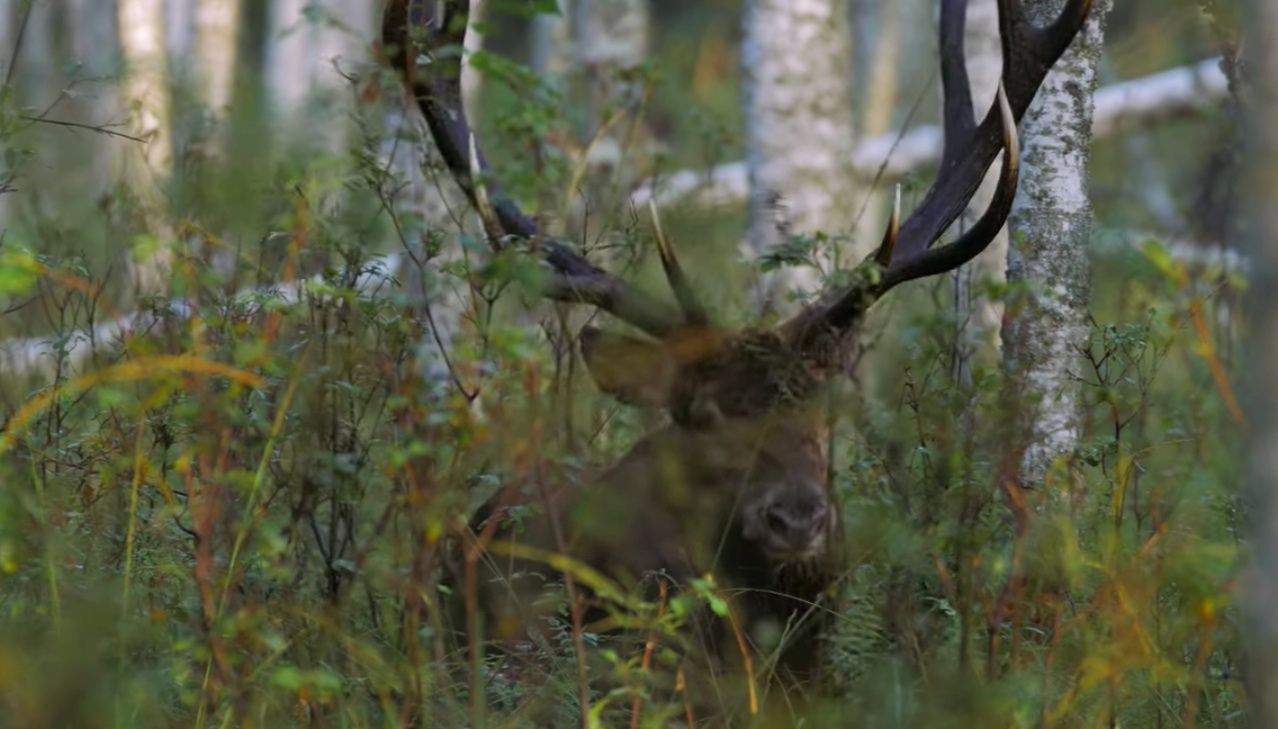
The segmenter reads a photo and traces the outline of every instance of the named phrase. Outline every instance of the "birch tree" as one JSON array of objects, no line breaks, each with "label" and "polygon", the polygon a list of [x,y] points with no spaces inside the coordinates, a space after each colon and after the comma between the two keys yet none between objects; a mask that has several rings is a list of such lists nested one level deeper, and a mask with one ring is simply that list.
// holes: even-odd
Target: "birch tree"
[{"label": "birch tree", "polygon": [[240,23],[240,0],[199,0],[195,10],[194,24],[196,69],[201,89],[202,100],[214,114],[219,114],[224,111],[231,98],[237,55],[237,42]]},{"label": "birch tree", "polygon": [[[852,52],[847,0],[746,0],[742,60],[744,73],[747,162],[750,189],[748,247],[754,255],[765,253],[795,235],[853,234],[856,214],[854,166],[845,151],[853,146],[855,125],[851,90]],[[821,271],[810,266],[785,267],[762,279],[757,294],[761,304],[787,314],[794,308],[785,301],[788,291],[811,293],[820,289]],[[817,259],[823,267],[832,264],[828,252]],[[852,259],[865,251],[849,250],[844,254]]]},{"label": "birch tree", "polygon": [[901,2],[877,4],[863,1],[857,8],[855,39],[865,38],[869,53],[862,47],[861,52],[869,57],[859,131],[861,137],[871,137],[883,134],[890,130],[898,93],[902,44],[902,17],[906,11]]},{"label": "birch tree", "polygon": [[[960,376],[966,377],[970,357],[984,353],[996,352],[999,344],[999,329],[1002,317],[1002,305],[979,297],[978,286],[982,280],[1003,281],[1006,277],[1008,235],[1005,229],[998,234],[985,251],[955,273],[955,298],[961,330]],[[986,108],[995,95],[1002,70],[997,0],[970,0],[967,9],[967,26],[965,44],[968,73],[976,109]],[[997,161],[987,174],[971,204],[960,219],[960,225],[966,227],[975,223],[989,203],[997,180]]]},{"label": "birch tree", "polygon": [[[119,105],[115,84],[96,80],[110,78],[118,55],[116,17],[110,5],[99,0],[69,0],[68,10],[79,22],[73,23],[70,32],[71,51],[77,64],[81,64],[80,76],[95,80],[82,99],[82,118],[89,123],[101,123],[115,118],[118,113]],[[116,144],[102,144],[99,139],[92,146],[92,163],[82,166],[90,178],[89,184],[96,199],[109,184],[114,174],[112,162],[117,158],[115,152],[125,146]]]},{"label": "birch tree", "polygon": [[1245,672],[1254,710],[1252,727],[1278,726],[1278,614],[1273,607],[1278,603],[1278,399],[1274,383],[1278,367],[1278,307],[1273,296],[1278,282],[1278,84],[1278,0],[1251,0],[1248,9],[1248,36],[1245,41],[1244,96],[1250,142],[1248,153],[1251,224],[1249,247],[1254,268],[1249,286],[1254,350],[1250,370],[1250,495],[1255,501],[1253,567],[1246,584],[1245,608],[1249,621],[1245,632],[1250,642],[1249,666]]},{"label": "birch tree", "polygon": [[[566,92],[579,91],[584,114],[577,116],[577,135],[583,144],[590,143],[586,151],[590,168],[593,173],[632,172],[624,163],[627,124],[614,124],[605,129],[606,114],[619,106],[631,106],[640,92],[635,84],[622,79],[621,71],[639,66],[647,60],[649,52],[651,13],[649,0],[560,0],[558,15],[538,15],[531,27],[531,65],[536,73],[547,80],[567,82]],[[613,177],[611,181],[629,189],[636,180]],[[593,185],[584,185],[582,189],[598,189]]]},{"label": "birch tree", "polygon": [[[1015,308],[1004,325],[1004,366],[1017,388],[1021,432],[1027,445],[1022,460],[1022,479],[1028,484],[1042,483],[1053,461],[1074,451],[1081,433],[1079,391],[1071,376],[1079,345],[1086,340],[1089,287],[1088,246],[1093,229],[1092,212],[1086,187],[1095,90],[1105,22],[1112,0],[1097,0],[1082,32],[1048,76],[1022,122],[1021,185],[1009,222],[1012,239],[1008,259],[1008,279],[1019,289],[1019,297],[1008,304]],[[1030,17],[1043,24],[1055,16],[1061,3],[1055,0],[1032,0],[1025,5]]]},{"label": "birch tree", "polygon": [[[124,178],[129,187],[138,196],[146,229],[162,244],[168,237],[163,198],[159,187],[171,174],[173,155],[168,68],[166,50],[165,3],[161,0],[117,0],[119,40],[125,69],[121,93],[130,114],[130,133],[148,140],[145,148],[127,150],[124,162]],[[132,276],[138,290],[144,294],[157,293],[165,288],[172,263],[172,253],[161,246],[152,251],[138,251],[139,258],[133,264]]]},{"label": "birch tree", "polygon": [[120,50],[125,66],[123,89],[124,100],[132,113],[132,125],[135,135],[149,139],[142,158],[153,174],[166,174],[173,162],[173,141],[169,124],[169,61],[166,57],[165,0],[119,0],[115,10],[119,13]]},{"label": "birch tree", "polygon": [[[904,3],[879,3],[862,0],[853,5],[852,23],[853,61],[854,70],[865,70],[864,76],[849,72],[857,89],[863,89],[854,110],[859,124],[855,136],[860,139],[878,137],[890,131],[899,96],[903,47],[910,41],[904,38],[904,18],[909,10]],[[856,199],[848,202],[855,207],[857,230],[863,233],[882,229],[890,212],[892,185],[856,168],[854,163],[853,172],[859,182]],[[873,179],[879,185],[873,187],[865,183]]]},{"label": "birch tree", "polygon": [[274,0],[271,9],[271,41],[268,47],[266,77],[269,98],[276,116],[283,122],[282,127],[293,131],[304,130],[302,137],[322,148],[336,149],[346,142],[347,125],[340,114],[333,114],[331,107],[344,102],[342,96],[346,91],[346,80],[339,74],[335,64],[348,72],[365,59],[373,38],[374,16],[380,3],[368,3],[362,0]]}]

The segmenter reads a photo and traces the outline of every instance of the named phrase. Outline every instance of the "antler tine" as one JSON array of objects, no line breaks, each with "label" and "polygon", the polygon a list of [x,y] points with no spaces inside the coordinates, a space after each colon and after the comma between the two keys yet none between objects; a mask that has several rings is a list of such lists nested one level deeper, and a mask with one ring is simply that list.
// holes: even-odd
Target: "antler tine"
[{"label": "antler tine", "polygon": [[894,252],[899,230],[901,206],[901,186],[898,182],[895,187],[893,208],[885,234],[879,248],[874,257],[875,262],[881,267],[885,268],[889,266]]},{"label": "antler tine", "polygon": [[[964,137],[947,131],[945,156],[951,164],[940,169],[936,180],[924,199],[903,225],[894,266],[909,264],[912,258],[927,255],[930,246],[960,214],[976,191],[988,167],[1003,146],[999,102],[995,100],[978,127]],[[1061,14],[1047,27],[1035,27],[1025,13],[1020,0],[998,0],[1003,54],[1003,83],[1014,120],[1020,121],[1049,70],[1081,28],[1092,0],[1068,0]],[[965,15],[960,8],[967,0],[945,0],[951,19]],[[942,35],[960,35],[963,29],[958,21],[941,26]],[[946,87],[945,96],[957,93],[970,97],[970,88],[966,84],[960,89]],[[961,47],[961,42],[942,37],[941,48]]]},{"label": "antler tine", "polygon": [[650,199],[649,208],[659,255],[667,280],[682,309],[688,324],[698,326],[708,324],[709,318],[696,293],[688,281],[662,226],[655,201]]},{"label": "antler tine", "polygon": [[[658,338],[671,334],[682,326],[682,317],[670,307],[631,288],[624,281],[600,269],[561,242],[541,239],[538,226],[493,180],[480,180],[488,166],[474,138],[463,107],[460,79],[463,42],[469,14],[469,0],[389,0],[383,16],[382,39],[390,64],[398,71],[419,106],[438,149],[451,174],[479,212],[486,232],[495,247],[500,247],[503,236],[537,242],[554,275],[544,294],[551,298],[596,306]],[[425,60],[418,64],[418,46]]]},{"label": "antler tine", "polygon": [[[1086,20],[1092,0],[1068,0],[1060,15],[1044,27],[1035,26],[1026,16],[1020,0],[998,0],[1003,57],[1003,77],[999,93],[978,126],[971,123],[971,92],[961,54],[966,0],[943,0],[941,26],[942,72],[944,87],[945,148],[937,179],[908,219],[901,226],[893,252],[881,276],[856,276],[848,288],[805,309],[784,325],[788,336],[804,338],[823,328],[843,329],[852,324],[879,297],[899,283],[953,269],[975,256],[991,242],[1007,218],[1015,191],[1017,172],[1015,125],[1024,114],[1053,64],[1063,54]],[[1007,150],[996,196],[981,219],[957,241],[943,247],[931,247],[967,206],[995,157],[1002,150]]]},{"label": "antler tine", "polygon": [[899,207],[899,198],[883,244],[874,256],[875,263],[885,267],[880,278],[873,280],[873,291],[858,290],[855,294],[843,296],[823,314],[823,322],[837,329],[846,327],[861,315],[872,301],[902,282],[937,274],[957,268],[983,251],[1005,223],[1014,200],[1018,182],[1019,160],[1019,143],[1013,114],[1003,86],[1000,81],[996,100],[1002,124],[1004,154],[997,186],[990,203],[976,223],[955,241],[930,250],[928,256],[914,258],[904,266],[885,265],[884,261],[891,259],[891,244],[895,239],[895,228]]},{"label": "antler tine", "polygon": [[1016,122],[1004,86],[1000,80],[996,96],[996,104],[999,111],[1004,153],[999,179],[993,196],[985,211],[975,224],[956,240],[951,243],[931,249],[928,255],[915,258],[899,266],[890,266],[884,275],[882,286],[885,291],[902,282],[945,272],[963,265],[984,250],[1006,222],[1017,190],[1019,167],[1019,142]]}]

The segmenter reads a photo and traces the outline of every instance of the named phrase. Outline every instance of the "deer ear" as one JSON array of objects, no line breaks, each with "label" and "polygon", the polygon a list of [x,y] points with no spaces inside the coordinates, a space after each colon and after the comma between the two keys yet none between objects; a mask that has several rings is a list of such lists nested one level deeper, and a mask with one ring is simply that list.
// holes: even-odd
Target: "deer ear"
[{"label": "deer ear", "polygon": [[631,336],[607,332],[588,326],[582,329],[579,338],[582,355],[593,380],[600,389],[629,404],[657,407],[668,406],[676,368],[676,364],[665,346],[661,343]]}]

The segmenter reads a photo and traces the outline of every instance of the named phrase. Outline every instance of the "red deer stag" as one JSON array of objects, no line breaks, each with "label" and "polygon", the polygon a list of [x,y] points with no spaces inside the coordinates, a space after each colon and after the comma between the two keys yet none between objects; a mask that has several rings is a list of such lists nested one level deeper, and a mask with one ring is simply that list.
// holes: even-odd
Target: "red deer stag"
[{"label": "red deer stag", "polygon": [[[384,17],[383,40],[388,56],[418,103],[443,160],[478,212],[495,249],[518,243],[542,256],[549,276],[546,297],[596,307],[647,334],[647,339],[586,329],[580,338],[583,355],[597,384],[627,402],[665,407],[674,423],[642,440],[591,488],[560,490],[539,524],[530,524],[519,539],[549,552],[562,552],[600,572],[625,580],[659,572],[676,581],[712,573],[720,585],[740,591],[732,603],[746,638],[757,638],[766,622],[789,633],[781,663],[801,675],[813,666],[815,605],[840,571],[840,511],[831,498],[818,423],[806,406],[821,383],[840,371],[849,335],[872,304],[900,283],[951,271],[983,251],[1006,221],[1017,185],[1017,125],[1051,66],[1070,44],[1088,15],[1090,0],[1068,0],[1054,22],[1040,28],[1028,20],[1021,0],[999,0],[1004,76],[995,100],[977,124],[963,54],[965,0],[943,0],[940,21],[940,60],[943,89],[944,151],[934,184],[906,221],[894,216],[881,245],[842,283],[775,329],[731,332],[714,327],[668,247],[657,237],[659,254],[679,306],[666,305],[587,261],[566,243],[549,238],[490,178],[462,107],[459,58],[468,14],[467,0],[391,0]],[[939,240],[966,206],[1000,151],[1004,151],[998,187],[981,219],[949,243]],[[521,610],[542,583],[523,591],[509,572],[501,599]],[[792,629],[806,618],[809,628]]]}]

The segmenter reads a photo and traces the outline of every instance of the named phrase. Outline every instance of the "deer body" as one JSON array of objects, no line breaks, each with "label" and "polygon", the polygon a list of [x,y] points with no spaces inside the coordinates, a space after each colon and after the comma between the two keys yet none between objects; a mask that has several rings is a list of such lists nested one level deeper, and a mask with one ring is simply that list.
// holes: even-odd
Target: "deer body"
[{"label": "deer body", "polygon": [[[792,633],[779,657],[784,668],[799,676],[814,671],[815,651],[794,648],[796,635],[807,635],[821,626],[823,594],[841,571],[841,515],[830,491],[821,429],[812,415],[799,409],[766,416],[724,416],[723,411],[733,412],[751,383],[703,392],[682,378],[685,397],[697,390],[684,414],[694,425],[674,423],[644,437],[610,468],[581,487],[560,486],[543,500],[533,495],[531,503],[545,512],[512,526],[497,525],[493,539],[517,554],[527,551],[563,553],[616,581],[621,588],[653,598],[657,579],[677,587],[710,575],[730,601],[744,638]],[[548,617],[543,592],[548,580],[546,566],[525,560],[496,562],[481,581],[492,586],[483,599],[501,638],[516,640]],[[598,349],[647,348],[637,340],[594,332],[587,335],[587,364]],[[481,514],[472,528],[477,535],[511,511],[500,506]],[[660,391],[660,369],[643,371],[642,387],[649,397]],[[625,399],[642,396],[602,372],[596,377]],[[661,353],[646,352],[638,357],[652,363]],[[717,626],[719,643],[728,626]],[[721,386],[723,373],[710,381]]]},{"label": "deer body", "polygon": [[[535,602],[534,589],[558,572],[517,549],[502,555],[500,544],[523,541],[542,556],[553,551],[620,581],[639,585],[647,574],[662,573],[676,581],[713,573],[727,587],[740,589],[747,634],[763,621],[792,622],[840,573],[839,511],[828,489],[820,428],[804,414],[822,383],[842,370],[846,347],[867,309],[896,285],[953,270],[983,251],[1005,223],[1016,191],[1018,155],[1016,127],[1046,75],[1080,29],[1090,10],[1090,0],[1066,0],[1057,19],[1041,27],[1029,21],[1021,0],[999,0],[1004,76],[994,103],[977,118],[962,56],[966,1],[941,0],[940,61],[943,88],[944,151],[935,183],[905,220],[897,207],[879,249],[816,301],[772,331],[727,332],[714,328],[653,215],[656,248],[679,307],[675,308],[636,289],[586,260],[566,243],[547,238],[490,177],[461,103],[460,60],[450,49],[462,48],[469,6],[467,0],[388,0],[382,29],[385,48],[422,111],[442,158],[474,206],[494,250],[520,239],[540,253],[550,278],[543,294],[550,299],[593,306],[646,333],[646,339],[588,329],[582,332],[581,351],[598,386],[626,402],[665,409],[675,424],[643,440],[589,488],[543,494],[544,515],[521,532],[500,527],[501,508],[493,510],[470,554],[485,550],[483,562],[498,590],[490,598],[517,611]],[[940,242],[1001,152],[999,183],[983,216],[954,240]],[[810,667],[814,638],[800,633],[788,653]]]}]

